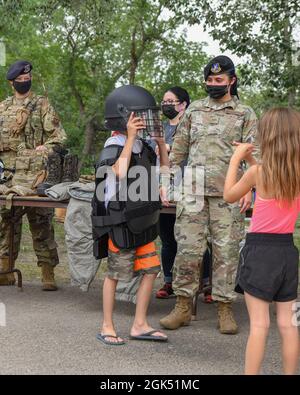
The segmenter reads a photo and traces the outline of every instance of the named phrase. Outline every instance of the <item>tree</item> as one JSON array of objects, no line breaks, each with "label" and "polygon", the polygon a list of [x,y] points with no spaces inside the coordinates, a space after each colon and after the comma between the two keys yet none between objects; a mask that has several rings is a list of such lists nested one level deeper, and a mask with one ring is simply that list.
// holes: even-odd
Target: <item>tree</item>
[{"label": "tree", "polygon": [[300,62],[296,59],[300,52],[300,48],[295,37],[295,32],[299,26],[300,4],[298,0],[229,0],[224,3],[217,0],[191,0],[187,6],[184,0],[169,0],[168,7],[175,12],[178,21],[186,20],[191,24],[204,23],[204,27],[211,35],[215,39],[219,41],[222,48],[230,50],[237,55],[245,57],[245,63],[249,64],[241,70],[247,85],[262,89],[273,95],[279,95],[279,102],[284,95],[284,102],[293,106],[299,98],[300,78]]},{"label": "tree", "polygon": [[[7,53],[7,63],[9,64],[21,58],[31,60],[33,64],[33,88],[38,94],[47,94],[60,115],[68,136],[68,145],[74,152],[79,154],[83,165],[86,169],[90,168],[108,132],[104,132],[103,117],[103,110],[105,98],[113,89],[121,84],[134,83],[144,86],[152,91],[160,101],[165,87],[177,84],[185,85],[197,98],[201,93],[202,70],[206,60],[201,44],[187,42],[185,34],[178,34],[178,22],[172,18],[165,18],[163,14],[166,0],[117,0],[113,2],[106,0],[50,0],[46,2],[39,0],[24,0],[17,2],[19,7],[11,9],[7,6],[5,10],[7,18],[1,27],[5,41]],[[6,68],[0,68],[0,94],[3,99],[12,91],[5,81]]]}]

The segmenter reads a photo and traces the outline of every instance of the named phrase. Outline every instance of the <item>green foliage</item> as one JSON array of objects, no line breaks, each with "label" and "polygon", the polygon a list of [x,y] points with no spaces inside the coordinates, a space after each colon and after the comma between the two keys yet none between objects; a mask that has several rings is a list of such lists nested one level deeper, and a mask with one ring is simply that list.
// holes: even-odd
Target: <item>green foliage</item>
[{"label": "green foliage", "polygon": [[218,41],[223,49],[228,49],[245,60],[240,72],[244,84],[251,88],[254,96],[259,89],[264,92],[258,96],[267,100],[269,104],[299,105],[300,75],[300,47],[295,35],[300,25],[300,0],[230,0],[223,2],[216,0],[190,0],[187,5],[186,0],[169,0],[168,7],[174,11],[177,22],[187,21],[191,24],[202,23],[211,36]]},{"label": "green foliage", "polygon": [[[217,0],[117,0],[31,0],[9,1],[1,0],[0,5],[0,37],[4,40],[7,56],[7,66],[18,59],[29,59],[33,64],[33,88],[39,94],[47,94],[59,114],[68,136],[68,145],[72,151],[79,154],[84,172],[91,172],[93,163],[107,136],[103,124],[103,110],[105,98],[116,86],[129,83],[139,84],[150,90],[159,103],[167,87],[178,85],[185,87],[193,100],[205,95],[202,85],[203,79],[203,68],[208,60],[203,44],[188,41],[181,23],[202,23],[213,38],[219,41],[222,48],[230,50],[245,60],[238,68],[241,98],[259,113],[270,106],[281,104],[300,105],[300,67],[295,58],[298,49],[294,33],[299,25],[299,1],[268,0],[229,0],[224,3]],[[0,100],[11,94],[11,89],[5,78],[7,67],[0,67]],[[166,16],[166,6],[173,12],[171,16]]]},{"label": "green foliage", "polygon": [[[190,90],[192,97],[196,98],[201,94],[202,70],[207,59],[201,44],[187,42],[185,34],[178,35],[178,23],[172,18],[163,18],[164,0],[154,0],[150,1],[140,0],[127,1],[117,0],[113,2],[105,0],[67,1],[47,0],[24,0],[17,2],[17,7],[10,7],[8,3],[0,5],[0,10],[6,13],[7,17],[0,27],[6,44],[7,65],[23,57],[33,62],[33,89],[40,94],[47,94],[60,116],[68,135],[68,146],[81,157],[85,173],[89,172],[97,154],[107,136],[103,126],[103,109],[105,97],[115,87],[129,82],[139,84],[151,90],[159,102],[165,90],[168,86],[181,85]],[[0,96],[3,100],[10,92],[10,88],[5,80],[6,68],[1,67],[0,72]]]}]

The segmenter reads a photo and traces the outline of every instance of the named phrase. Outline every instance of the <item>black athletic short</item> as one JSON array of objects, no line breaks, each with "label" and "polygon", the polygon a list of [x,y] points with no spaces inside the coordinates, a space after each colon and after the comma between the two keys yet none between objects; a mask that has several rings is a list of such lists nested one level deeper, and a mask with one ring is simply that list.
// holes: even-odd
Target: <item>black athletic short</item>
[{"label": "black athletic short", "polygon": [[240,257],[236,280],[235,292],[244,293],[244,291],[253,296],[264,300],[270,302],[274,301],[283,302],[291,301],[297,299],[299,260],[299,252],[293,241],[293,234],[251,233],[246,234],[246,242],[240,253]]}]

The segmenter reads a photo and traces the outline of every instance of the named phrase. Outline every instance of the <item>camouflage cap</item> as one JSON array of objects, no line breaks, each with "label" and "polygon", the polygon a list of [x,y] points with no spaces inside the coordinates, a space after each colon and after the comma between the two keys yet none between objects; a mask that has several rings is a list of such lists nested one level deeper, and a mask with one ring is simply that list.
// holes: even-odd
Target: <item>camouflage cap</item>
[{"label": "camouflage cap", "polygon": [[19,76],[20,75],[29,73],[32,69],[33,68],[30,62],[24,60],[20,60],[12,64],[9,68],[6,76],[7,80],[13,80]]},{"label": "camouflage cap", "polygon": [[230,58],[224,55],[221,55],[214,58],[205,66],[204,71],[204,77],[205,81],[206,81],[209,75],[213,74],[213,75],[225,73],[229,73],[231,76],[235,76],[235,68],[234,64]]}]

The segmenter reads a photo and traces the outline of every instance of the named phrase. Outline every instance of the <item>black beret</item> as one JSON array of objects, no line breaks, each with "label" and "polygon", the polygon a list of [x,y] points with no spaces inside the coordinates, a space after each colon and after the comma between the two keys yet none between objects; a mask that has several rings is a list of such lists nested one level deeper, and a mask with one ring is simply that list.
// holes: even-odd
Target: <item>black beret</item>
[{"label": "black beret", "polygon": [[13,80],[16,78],[20,75],[29,73],[32,70],[32,66],[30,62],[22,60],[20,60],[11,65],[9,68],[6,76],[7,80]]},{"label": "black beret", "polygon": [[228,73],[232,76],[235,76],[235,68],[234,64],[230,58],[226,56],[222,55],[221,55],[214,58],[205,66],[204,71],[204,77],[205,81],[207,80],[208,76],[212,74],[215,75],[224,73]]}]

